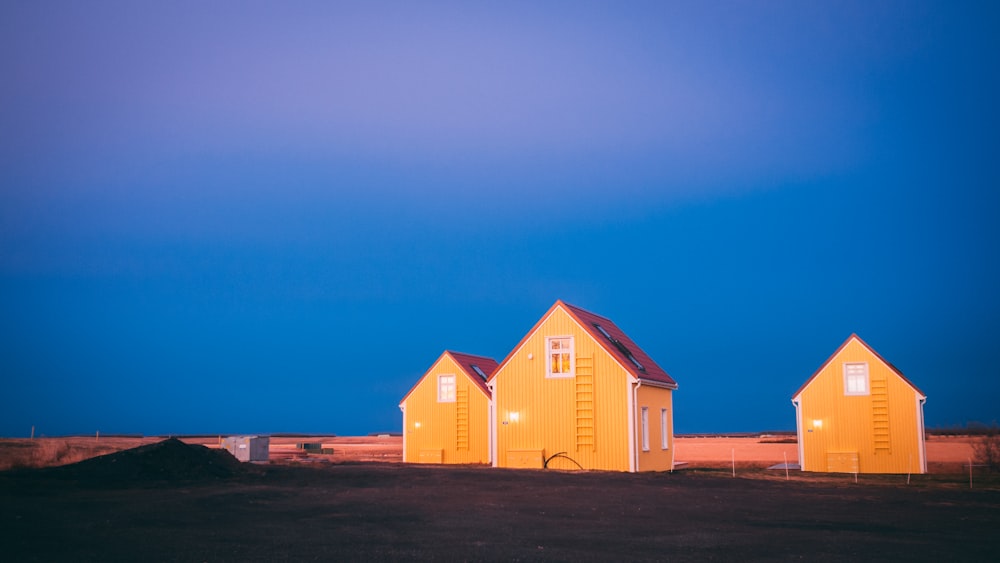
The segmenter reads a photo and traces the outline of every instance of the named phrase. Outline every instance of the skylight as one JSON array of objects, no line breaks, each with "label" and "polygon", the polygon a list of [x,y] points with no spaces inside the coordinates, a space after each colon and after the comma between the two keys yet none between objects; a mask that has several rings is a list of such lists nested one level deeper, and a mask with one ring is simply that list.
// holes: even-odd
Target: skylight
[{"label": "skylight", "polygon": [[600,324],[594,323],[595,328],[597,328],[601,334],[605,337],[610,341],[614,342],[615,340],[610,335]]},{"label": "skylight", "polygon": [[619,350],[639,371],[645,372],[645,367],[637,360],[629,349],[622,343],[613,337],[598,323],[593,323],[593,326]]},{"label": "skylight", "polygon": [[629,352],[627,353],[627,358],[634,364],[637,369],[641,371],[645,371],[645,367]]},{"label": "skylight", "polygon": [[488,377],[478,365],[472,364],[470,367],[485,381],[489,378]]}]

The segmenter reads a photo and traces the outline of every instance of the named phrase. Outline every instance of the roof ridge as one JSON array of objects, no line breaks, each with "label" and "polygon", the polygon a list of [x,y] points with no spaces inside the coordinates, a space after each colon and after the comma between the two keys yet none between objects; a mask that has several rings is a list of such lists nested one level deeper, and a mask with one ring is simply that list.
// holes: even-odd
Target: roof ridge
[{"label": "roof ridge", "polygon": [[847,346],[852,340],[856,340],[861,345],[922,396],[926,397],[926,394],[904,375],[900,369],[886,359],[856,333],[852,332],[850,336],[832,353],[792,395],[793,400],[801,394],[809,385]]},{"label": "roof ridge", "polygon": [[475,354],[446,349],[443,352],[452,355],[457,355],[476,358],[480,358],[490,360],[496,362],[496,360],[492,357],[479,354]]},{"label": "roof ridge", "polygon": [[612,320],[608,317],[599,314],[579,306],[574,305],[561,300],[557,300],[557,302],[573,310],[582,312],[604,320],[610,322],[614,324]]}]

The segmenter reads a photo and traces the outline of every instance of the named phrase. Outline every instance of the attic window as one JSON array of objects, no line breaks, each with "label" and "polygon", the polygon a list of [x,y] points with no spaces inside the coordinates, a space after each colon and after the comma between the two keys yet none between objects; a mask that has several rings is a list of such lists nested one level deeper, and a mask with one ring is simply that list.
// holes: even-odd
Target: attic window
[{"label": "attic window", "polygon": [[438,379],[438,402],[455,402],[456,394],[456,376],[452,374],[445,375],[440,375]]},{"label": "attic window", "polygon": [[485,381],[488,379],[486,374],[483,371],[478,365],[472,364],[470,367],[472,368],[474,372],[478,375]]},{"label": "attic window", "polygon": [[598,323],[593,323],[593,326],[610,342],[640,371],[645,372],[645,367],[638,361],[627,347],[618,340],[613,337]]},{"label": "attic window", "polygon": [[573,336],[562,336],[560,337],[550,337],[546,338],[546,346],[548,359],[546,367],[546,377],[575,377],[575,364],[574,341]]},{"label": "attic window", "polygon": [[844,377],[844,387],[845,395],[869,395],[869,370],[867,362],[860,362],[856,363],[843,363]]}]

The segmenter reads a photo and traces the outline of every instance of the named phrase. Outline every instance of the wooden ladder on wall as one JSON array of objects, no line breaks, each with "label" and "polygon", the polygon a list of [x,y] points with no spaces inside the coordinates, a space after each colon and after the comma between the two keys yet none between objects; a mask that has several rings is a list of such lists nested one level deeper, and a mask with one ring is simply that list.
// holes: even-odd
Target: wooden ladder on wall
[{"label": "wooden ladder on wall", "polygon": [[468,386],[461,386],[456,389],[456,450],[463,451],[469,451],[469,390]]},{"label": "wooden ladder on wall", "polygon": [[882,452],[891,453],[890,432],[889,403],[888,396],[888,384],[887,380],[884,376],[877,378],[873,376],[871,380],[871,389],[873,416],[874,448],[876,454]]},{"label": "wooden ladder on wall", "polygon": [[593,357],[576,357],[575,402],[576,451],[596,451],[595,420],[595,405]]}]

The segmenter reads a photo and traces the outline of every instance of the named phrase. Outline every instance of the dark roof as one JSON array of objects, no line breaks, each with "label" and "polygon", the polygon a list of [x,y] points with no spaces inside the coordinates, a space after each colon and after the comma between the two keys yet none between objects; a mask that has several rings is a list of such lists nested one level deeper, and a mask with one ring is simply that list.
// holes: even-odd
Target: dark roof
[{"label": "dark roof", "polygon": [[[450,351],[444,353],[450,355],[455,362],[459,364],[466,373],[484,392],[487,396],[491,395],[486,383],[487,379],[491,376],[498,366],[496,360],[484,356],[480,356]],[[476,366],[480,369],[486,377],[485,379],[475,371]]]},{"label": "dark roof", "polygon": [[852,333],[837,349],[800,387],[792,396],[793,400],[814,380],[853,339],[855,339],[880,361],[922,396],[926,396],[919,388],[903,375],[901,371],[883,357],[856,334]]},{"label": "dark roof", "polygon": [[418,380],[414,385],[404,396],[400,401],[401,405],[413,391],[423,380],[429,371],[445,357],[449,357],[458,364],[467,377],[489,398],[491,394],[485,379],[478,374],[475,369],[477,367],[489,378],[498,366],[496,360],[488,357],[469,354],[451,351],[446,350]]},{"label": "dark roof", "polygon": [[[655,382],[675,388],[678,383],[657,364],[611,320],[576,306],[557,300],[553,305],[521,340],[501,363],[503,366],[519,350],[524,343],[550,315],[555,310],[561,307],[609,354],[618,360],[625,370],[636,378],[644,381]],[[602,327],[607,336],[600,331]]]}]

